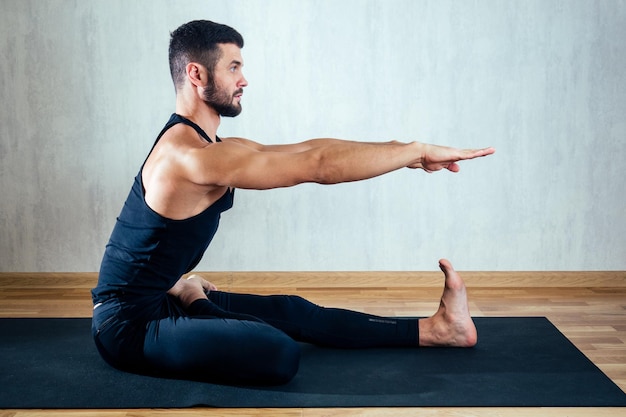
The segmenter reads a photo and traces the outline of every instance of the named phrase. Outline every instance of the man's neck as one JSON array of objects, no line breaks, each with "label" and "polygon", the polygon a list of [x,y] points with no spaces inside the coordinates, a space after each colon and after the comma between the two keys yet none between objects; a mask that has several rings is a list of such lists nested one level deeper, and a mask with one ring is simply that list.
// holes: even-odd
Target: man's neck
[{"label": "man's neck", "polygon": [[189,100],[185,98],[183,94],[179,94],[176,99],[176,113],[190,120],[199,126],[210,138],[215,139],[220,122],[220,116],[215,110],[208,106],[204,102],[197,100]]}]

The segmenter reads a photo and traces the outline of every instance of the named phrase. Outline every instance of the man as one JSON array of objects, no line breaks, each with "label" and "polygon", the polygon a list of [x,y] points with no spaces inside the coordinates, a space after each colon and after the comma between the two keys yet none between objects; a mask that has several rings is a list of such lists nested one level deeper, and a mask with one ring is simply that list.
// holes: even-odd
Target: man
[{"label": "man", "polygon": [[138,174],[106,248],[97,286],[93,291],[94,310],[93,327],[94,340],[103,358],[112,365],[126,370],[233,383],[278,384],[288,382],[297,373],[299,358],[298,341],[345,348],[396,346],[473,346],[477,340],[476,330],[469,313],[464,283],[446,259],[439,262],[446,279],[440,307],[434,316],[425,319],[383,318],[352,311],[319,307],[298,296],[261,296],[220,292],[214,285],[195,275],[188,279],[180,278],[196,266],[217,230],[220,214],[233,205],[234,189],[268,189],[310,182],[329,184],[366,179],[405,167],[422,169],[429,172],[443,169],[458,172],[458,161],[492,154],[494,149],[462,150],[413,142],[364,143],[331,139],[316,139],[290,145],[264,145],[242,138],[218,138],[216,134],[221,116],[233,117],[240,113],[243,89],[248,84],[242,73],[242,36],[232,28],[207,21],[192,21],[172,32],[169,55],[171,71],[176,90],[176,112],[162,131]]}]

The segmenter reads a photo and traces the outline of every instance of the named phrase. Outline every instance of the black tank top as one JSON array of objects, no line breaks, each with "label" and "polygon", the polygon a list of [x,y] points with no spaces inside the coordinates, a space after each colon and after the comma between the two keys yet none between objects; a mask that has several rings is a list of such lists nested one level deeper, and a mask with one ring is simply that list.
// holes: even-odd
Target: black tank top
[{"label": "black tank top", "polygon": [[[192,270],[199,262],[217,230],[221,213],[231,208],[233,204],[234,190],[229,190],[218,200],[200,214],[184,220],[171,220],[160,215],[151,209],[145,202],[142,180],[142,165],[116,223],[104,253],[97,286],[91,291],[94,304],[102,302],[112,297],[131,296],[162,296],[184,274]],[[153,148],[167,130],[176,124],[183,123],[194,128],[206,141],[213,142],[198,125],[174,113],[156,139]]]}]

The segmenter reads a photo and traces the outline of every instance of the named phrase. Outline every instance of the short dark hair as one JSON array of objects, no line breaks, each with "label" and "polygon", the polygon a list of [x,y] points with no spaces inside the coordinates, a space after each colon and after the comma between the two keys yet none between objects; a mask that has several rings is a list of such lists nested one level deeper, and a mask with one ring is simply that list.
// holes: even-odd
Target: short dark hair
[{"label": "short dark hair", "polygon": [[204,65],[212,76],[215,66],[221,57],[221,50],[218,44],[225,44],[232,43],[243,49],[244,42],[243,37],[234,29],[229,26],[205,20],[195,20],[182,25],[171,33],[169,49],[169,62],[172,79],[177,90],[183,86],[186,74],[186,67],[189,62],[196,62]]}]

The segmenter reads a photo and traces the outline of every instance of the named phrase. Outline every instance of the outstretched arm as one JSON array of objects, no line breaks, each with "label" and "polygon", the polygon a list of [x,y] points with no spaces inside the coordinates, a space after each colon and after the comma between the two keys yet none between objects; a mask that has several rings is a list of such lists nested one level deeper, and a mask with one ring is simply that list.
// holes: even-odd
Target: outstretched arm
[{"label": "outstretched arm", "polygon": [[293,145],[264,146],[248,140],[237,138],[229,138],[220,143],[191,151],[185,164],[188,168],[189,179],[199,184],[210,184],[240,188],[261,189],[285,187],[307,182],[330,184],[362,180],[378,176],[404,167],[421,168],[429,172],[445,169],[455,172],[459,170],[458,161],[489,155],[495,152],[493,148],[474,150],[461,150],[416,142],[406,143],[397,142],[373,143],[357,142],[332,139],[316,139]]},{"label": "outstretched arm", "polygon": [[[463,150],[434,145],[421,144],[431,149],[426,151],[426,155],[427,159],[423,162],[407,167],[412,168],[420,168],[428,172],[432,172],[444,168],[454,172],[458,172],[460,168],[456,162],[466,159],[470,159],[491,154],[496,150],[492,148],[488,148],[473,150]],[[269,145],[264,145],[248,139],[233,137],[223,139],[229,141],[233,141],[249,147],[258,151],[273,152],[302,152],[321,147],[335,144],[348,143],[354,144],[363,143],[383,145],[391,143],[400,143],[395,141],[385,143],[367,142],[357,142],[338,139],[312,139],[302,142],[291,144]],[[455,161],[448,160],[452,157]]]}]

